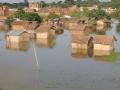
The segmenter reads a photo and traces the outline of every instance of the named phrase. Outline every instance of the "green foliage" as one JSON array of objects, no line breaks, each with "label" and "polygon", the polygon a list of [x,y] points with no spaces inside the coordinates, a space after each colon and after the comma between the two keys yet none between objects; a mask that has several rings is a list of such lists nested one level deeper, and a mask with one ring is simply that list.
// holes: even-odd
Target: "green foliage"
[{"label": "green foliage", "polygon": [[10,27],[11,26],[11,22],[13,22],[15,20],[13,15],[9,16],[5,21],[5,24],[9,26]]},{"label": "green foliage", "polygon": [[120,60],[120,52],[112,52],[111,55],[107,56],[100,57],[96,57],[96,59],[104,60],[104,61],[108,62],[115,63],[116,60]]},{"label": "green foliage", "polygon": [[111,16],[114,18],[118,19],[120,22],[120,9],[118,9],[117,12],[113,13]]},{"label": "green foliage", "polygon": [[48,16],[48,19],[51,19],[60,18],[60,15],[58,15],[54,13],[50,13]]},{"label": "green foliage", "polygon": [[120,8],[120,0],[112,0],[112,6],[116,8]]},{"label": "green foliage", "polygon": [[11,8],[24,8],[26,6],[25,3],[0,3],[0,6],[7,6]]},{"label": "green foliage", "polygon": [[69,15],[72,17],[80,17],[81,15],[81,13],[79,12],[71,12]]},{"label": "green foliage", "polygon": [[120,60],[120,52],[114,52],[109,56],[105,57],[105,59],[110,60]]},{"label": "green foliage", "polygon": [[10,26],[11,25],[11,21],[12,22],[16,19],[24,20],[33,21],[37,21],[42,22],[42,20],[41,16],[40,16],[36,13],[26,13],[26,12],[22,10],[18,10],[15,14],[8,17],[7,18],[5,22],[6,22],[6,24]]},{"label": "green foliage", "polygon": [[75,0],[65,0],[64,3],[66,6],[70,6],[75,5]]},{"label": "green foliage", "polygon": [[41,1],[40,4],[42,4],[42,7],[47,7],[48,5],[45,1]]},{"label": "green foliage", "polygon": [[93,10],[90,12],[89,13],[89,17],[95,17],[97,19],[102,19],[106,18],[107,19],[111,19],[110,15],[105,12],[105,11],[100,8],[99,8],[95,10]]},{"label": "green foliage", "polygon": [[120,22],[117,27],[117,31],[120,35]]}]

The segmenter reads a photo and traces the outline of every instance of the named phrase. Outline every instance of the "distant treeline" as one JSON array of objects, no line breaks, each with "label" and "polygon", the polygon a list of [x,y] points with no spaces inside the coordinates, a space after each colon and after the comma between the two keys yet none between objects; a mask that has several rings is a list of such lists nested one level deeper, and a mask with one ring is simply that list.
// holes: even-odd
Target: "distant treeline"
[{"label": "distant treeline", "polygon": [[25,3],[0,3],[0,7],[3,6],[7,6],[11,8],[24,8],[25,7]]},{"label": "distant treeline", "polygon": [[[91,6],[95,4],[102,7],[106,7],[110,6],[118,8],[120,8],[120,0],[111,0],[111,2],[101,2],[98,0],[69,0],[54,2],[48,3],[43,0],[43,1],[38,2],[41,4],[42,4],[43,7],[51,6],[62,7],[68,7],[73,5],[82,6]],[[27,5],[23,2],[19,3],[11,3],[13,4],[7,3],[0,3],[0,7],[1,6],[5,5],[10,7],[11,8],[22,8],[26,6]]]}]

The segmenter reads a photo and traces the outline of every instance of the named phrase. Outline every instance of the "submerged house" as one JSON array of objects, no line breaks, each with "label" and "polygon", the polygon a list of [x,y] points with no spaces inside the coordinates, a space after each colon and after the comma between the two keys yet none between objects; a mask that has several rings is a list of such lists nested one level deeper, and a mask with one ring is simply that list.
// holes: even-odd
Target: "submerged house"
[{"label": "submerged house", "polygon": [[24,24],[24,29],[30,36],[30,38],[35,38],[35,34],[40,25],[40,23],[36,21],[26,21],[25,26]]},{"label": "submerged house", "polygon": [[[101,35],[96,35],[94,38],[93,42],[94,44],[94,55],[100,54],[96,52],[100,52],[99,51],[107,52],[107,51],[111,53],[112,50],[113,52],[114,48],[114,37],[113,36]],[[106,55],[109,53],[104,54]],[[102,54],[103,54],[105,53],[100,53]]]},{"label": "submerged house", "polygon": [[54,41],[56,40],[54,36],[53,38],[44,39],[42,38],[36,39],[36,44],[38,47],[51,48],[55,45],[56,42]]},{"label": "submerged house", "polygon": [[72,48],[77,48],[84,49],[88,49],[88,45],[89,37],[84,35],[81,35],[81,36],[77,34],[73,34],[72,37]]},{"label": "submerged house", "polygon": [[14,21],[11,25],[12,29],[18,31],[26,31],[30,36],[30,38],[34,38],[35,36],[35,32],[39,26],[41,24],[37,21],[27,21],[17,20],[19,21]]},{"label": "submerged house", "polygon": [[55,36],[55,31],[51,29],[51,25],[43,24],[42,23],[38,29],[37,27],[36,34],[36,39],[47,39],[51,36]]},{"label": "submerged house", "polygon": [[84,34],[83,32],[77,32],[79,31],[72,33],[72,55],[73,57],[77,57],[81,56],[79,57],[83,56],[87,56],[88,54],[88,47],[89,37]]},{"label": "submerged house", "polygon": [[24,42],[28,41],[29,39],[29,35],[24,31],[17,31],[13,30],[11,31],[6,34],[6,38],[7,42],[17,43]]},{"label": "submerged house", "polygon": [[6,48],[13,50],[26,51],[29,49],[29,42],[23,42],[17,43],[11,42],[7,42],[6,44]]},{"label": "submerged house", "polygon": [[14,30],[24,30],[24,24],[25,26],[26,22],[21,20],[16,21],[18,20],[15,21],[11,23],[11,28]]},{"label": "submerged house", "polygon": [[76,30],[80,30],[85,31],[86,29],[86,25],[78,23],[79,22],[73,21],[75,22],[71,22],[70,21],[69,26],[70,31]]}]

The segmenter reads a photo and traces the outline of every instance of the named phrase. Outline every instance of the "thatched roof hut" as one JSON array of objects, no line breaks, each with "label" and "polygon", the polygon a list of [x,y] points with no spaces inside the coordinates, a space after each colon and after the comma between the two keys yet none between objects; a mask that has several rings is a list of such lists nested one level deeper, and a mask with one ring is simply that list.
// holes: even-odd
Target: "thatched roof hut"
[{"label": "thatched roof hut", "polygon": [[96,35],[94,38],[93,42],[94,44],[94,51],[97,50],[102,50],[109,51],[114,50],[114,37],[113,36],[103,35]]}]

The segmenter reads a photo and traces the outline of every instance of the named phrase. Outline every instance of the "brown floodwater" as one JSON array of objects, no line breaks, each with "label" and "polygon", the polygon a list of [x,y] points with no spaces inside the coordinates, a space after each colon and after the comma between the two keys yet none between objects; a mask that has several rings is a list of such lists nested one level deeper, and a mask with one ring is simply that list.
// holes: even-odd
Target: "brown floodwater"
[{"label": "brown floodwater", "polygon": [[[60,35],[57,36],[56,41],[43,41],[39,42],[39,41],[35,42],[35,41],[29,43],[29,45],[27,44],[21,44],[19,45],[9,44],[5,42],[4,35],[6,33],[2,32],[0,34],[0,88],[3,88],[7,90],[120,90],[120,64],[119,60],[115,60],[114,59],[115,63],[107,61],[105,61],[101,59],[97,59],[93,57],[83,56],[79,56],[79,54],[76,58],[72,53],[71,44],[71,35],[69,31],[65,30],[64,34]],[[116,31],[116,26],[118,22],[116,20],[112,20],[114,21],[111,28],[106,33],[110,35],[114,34],[116,36],[117,40],[116,45],[116,50],[114,51],[120,51],[120,36]],[[36,51],[38,60],[39,61],[35,60],[34,49],[34,44]]]}]

